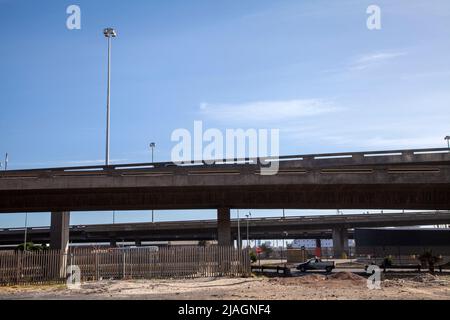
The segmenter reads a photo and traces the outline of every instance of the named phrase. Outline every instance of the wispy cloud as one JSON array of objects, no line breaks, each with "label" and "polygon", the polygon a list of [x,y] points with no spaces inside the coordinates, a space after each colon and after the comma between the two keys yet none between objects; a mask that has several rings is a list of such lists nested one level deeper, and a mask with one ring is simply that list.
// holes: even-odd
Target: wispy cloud
[{"label": "wispy cloud", "polygon": [[408,54],[405,52],[377,52],[363,55],[358,57],[351,62],[348,68],[353,71],[364,70],[374,66],[378,66],[390,60],[403,56]]},{"label": "wispy cloud", "polygon": [[[42,167],[46,168],[55,167],[78,166],[90,166],[101,165],[105,163],[105,159],[97,159],[95,160],[85,160],[63,161],[57,161],[35,162],[15,162],[12,166],[11,164],[11,169],[16,168],[35,168]],[[129,160],[127,159],[110,159],[110,163],[114,164],[125,163]]]},{"label": "wispy cloud", "polygon": [[264,101],[257,101],[233,104],[225,104],[203,103],[199,106],[201,115],[211,119],[223,122],[240,122],[263,123],[270,123],[293,120],[297,119],[325,114],[338,111],[343,109],[334,105],[332,102],[320,99],[296,99],[292,100]]},{"label": "wispy cloud", "polygon": [[[95,160],[86,160],[68,161],[64,162],[64,164],[71,165],[100,165],[105,163],[105,160],[103,159],[99,159]],[[129,159],[112,159],[111,158],[110,163],[122,163],[127,161]]]}]

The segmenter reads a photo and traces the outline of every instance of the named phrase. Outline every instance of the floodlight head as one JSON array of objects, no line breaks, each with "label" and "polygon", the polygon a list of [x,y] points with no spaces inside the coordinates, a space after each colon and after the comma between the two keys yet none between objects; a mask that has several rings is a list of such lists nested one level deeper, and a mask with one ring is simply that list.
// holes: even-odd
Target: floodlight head
[{"label": "floodlight head", "polygon": [[116,29],[110,28],[105,28],[103,32],[105,37],[110,38],[108,37],[113,37],[113,38],[117,36],[117,34],[115,30]]},{"label": "floodlight head", "polygon": [[443,139],[447,140],[450,140],[450,136],[447,136]]},{"label": "floodlight head", "polygon": [[155,142],[151,142],[150,144],[150,148],[152,148],[156,147],[156,146]]}]

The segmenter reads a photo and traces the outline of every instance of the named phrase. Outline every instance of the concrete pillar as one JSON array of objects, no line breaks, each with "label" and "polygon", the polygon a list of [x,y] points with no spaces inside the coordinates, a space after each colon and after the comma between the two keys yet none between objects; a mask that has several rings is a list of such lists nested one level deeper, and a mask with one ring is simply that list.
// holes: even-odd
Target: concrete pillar
[{"label": "concrete pillar", "polygon": [[136,239],[135,242],[135,246],[139,246],[138,247],[142,245],[141,243],[141,239]]},{"label": "concrete pillar", "polygon": [[50,238],[50,249],[62,250],[65,252],[67,252],[69,241],[69,232],[70,212],[66,211],[61,212],[52,212],[51,215]]},{"label": "concrete pillar", "polygon": [[217,236],[219,246],[230,246],[232,241],[231,234],[230,208],[219,208],[217,211],[217,226],[218,238]]},{"label": "concrete pillar", "polygon": [[345,255],[344,254],[348,256],[348,232],[346,228],[335,228],[332,230],[333,244],[333,250],[334,258],[341,258]]},{"label": "concrete pillar", "polygon": [[66,271],[67,265],[67,257],[69,241],[69,232],[70,212],[66,211],[60,212],[51,212],[50,239],[50,249],[57,250],[61,250],[61,254],[57,257],[57,261],[58,267],[54,269],[52,276],[56,278],[65,278],[67,273]]},{"label": "concrete pillar", "polygon": [[111,238],[113,239],[110,239],[110,247],[117,247],[117,240],[115,238]]},{"label": "concrete pillar", "polygon": [[316,239],[315,242],[316,240],[315,256],[320,258],[322,255],[321,243],[321,239]]}]

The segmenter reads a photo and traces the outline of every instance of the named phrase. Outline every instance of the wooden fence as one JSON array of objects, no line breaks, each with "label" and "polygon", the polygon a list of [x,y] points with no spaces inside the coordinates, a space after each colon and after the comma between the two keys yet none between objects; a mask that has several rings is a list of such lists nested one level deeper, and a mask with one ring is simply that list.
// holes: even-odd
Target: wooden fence
[{"label": "wooden fence", "polygon": [[232,247],[224,247],[212,246],[210,247],[170,247],[166,248],[144,247],[123,249],[115,248],[71,248],[68,253],[55,250],[50,250],[38,252],[28,252],[14,251],[0,252],[0,285],[25,284],[64,283],[68,276],[67,272],[70,265],[79,267],[81,281],[108,279],[139,279],[162,278],[189,278],[227,276],[247,276],[251,273],[248,249],[237,250]]}]

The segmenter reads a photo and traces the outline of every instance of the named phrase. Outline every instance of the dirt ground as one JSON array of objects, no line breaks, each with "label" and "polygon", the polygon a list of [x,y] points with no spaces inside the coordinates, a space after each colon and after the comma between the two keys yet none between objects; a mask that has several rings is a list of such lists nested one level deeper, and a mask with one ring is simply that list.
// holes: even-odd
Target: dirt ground
[{"label": "dirt ground", "polygon": [[272,278],[262,277],[240,278],[210,278],[183,280],[111,280],[83,283],[80,290],[69,290],[64,285],[50,286],[28,286],[0,287],[0,299],[144,299],[198,299],[202,300],[213,299],[264,299],[268,300],[279,299],[287,300],[294,299],[306,300],[339,299],[450,299],[450,276],[433,276],[429,274],[412,275],[405,277],[386,276],[382,282],[380,290],[369,290],[366,285],[366,278],[349,272],[338,272],[328,276],[320,274],[312,274],[296,277],[276,277]]}]

